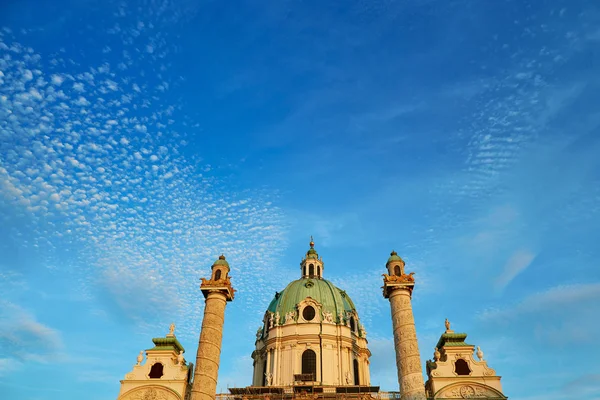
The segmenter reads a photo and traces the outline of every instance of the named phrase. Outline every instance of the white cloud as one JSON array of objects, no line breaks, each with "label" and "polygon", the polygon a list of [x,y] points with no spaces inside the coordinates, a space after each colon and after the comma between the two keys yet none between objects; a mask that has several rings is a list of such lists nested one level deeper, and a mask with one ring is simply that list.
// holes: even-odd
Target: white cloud
[{"label": "white cloud", "polygon": [[554,310],[559,310],[566,306],[589,302],[600,298],[600,283],[586,283],[584,284],[576,284],[556,286],[545,291],[532,294],[513,306],[505,309],[491,309],[486,311],[479,316],[485,319],[499,319],[515,317],[522,314],[528,314],[542,312],[548,312]]},{"label": "white cloud", "polygon": [[58,86],[62,85],[62,84],[64,81],[64,77],[56,74],[53,74],[51,77],[51,81],[53,85]]},{"label": "white cloud", "polygon": [[44,363],[55,358],[64,347],[60,333],[56,330],[38,321],[33,314],[19,306],[10,302],[2,301],[0,304],[0,346],[6,350],[4,355],[9,357],[0,360],[0,370],[16,369],[23,363],[29,361]]},{"label": "white cloud", "polygon": [[85,91],[83,83],[79,82],[75,82],[72,87],[73,89],[74,90],[78,92],[83,92]]},{"label": "white cloud", "polygon": [[593,332],[600,328],[600,322],[595,316],[596,312],[595,308],[588,305],[600,303],[600,283],[583,283],[579,284],[561,285],[547,290],[531,294],[519,302],[509,306],[488,309],[479,314],[479,318],[487,324],[506,327],[518,325],[520,330],[527,333],[527,337],[534,339],[536,343],[545,343],[551,345],[564,346],[565,343],[586,343],[594,340]]},{"label": "white cloud", "polygon": [[496,289],[502,290],[517,276],[527,268],[535,258],[536,254],[528,249],[522,249],[515,252],[506,263],[500,275],[496,281]]}]

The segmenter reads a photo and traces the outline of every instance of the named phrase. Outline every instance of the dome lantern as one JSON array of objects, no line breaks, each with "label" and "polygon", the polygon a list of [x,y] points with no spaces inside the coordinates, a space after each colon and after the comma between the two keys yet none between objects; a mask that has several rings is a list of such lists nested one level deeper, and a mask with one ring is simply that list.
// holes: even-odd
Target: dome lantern
[{"label": "dome lantern", "polygon": [[399,255],[393,250],[392,250],[386,264],[387,269],[390,276],[399,276],[404,275],[404,269],[405,263]]},{"label": "dome lantern", "polygon": [[324,270],[323,262],[314,248],[315,243],[311,235],[309,245],[310,247],[305,256],[302,260],[300,265],[302,278],[311,278],[322,279],[323,275],[323,268]]}]

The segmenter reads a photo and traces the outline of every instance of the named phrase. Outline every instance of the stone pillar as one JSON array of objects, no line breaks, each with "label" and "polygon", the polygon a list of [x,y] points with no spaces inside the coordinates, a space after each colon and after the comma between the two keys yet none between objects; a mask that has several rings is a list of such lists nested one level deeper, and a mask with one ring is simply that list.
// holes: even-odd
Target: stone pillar
[{"label": "stone pillar", "polygon": [[[229,265],[222,254],[212,267],[211,279],[201,278],[202,282],[200,288],[205,298],[205,305],[204,314],[197,353],[195,371],[190,400],[215,400],[219,365],[226,303],[234,299],[234,292],[228,275]],[[217,274],[218,269],[221,273]],[[219,279],[215,279],[219,275]]]},{"label": "stone pillar", "polygon": [[197,353],[194,380],[191,392],[191,400],[215,400],[217,382],[222,340],[222,332],[224,321],[224,315],[226,303],[226,294],[219,291],[211,291],[206,298],[204,314]]},{"label": "stone pillar", "polygon": [[386,265],[389,274],[384,274],[383,296],[390,301],[393,328],[397,370],[401,396],[401,400],[425,400],[426,398],[420,358],[412,309],[411,297],[415,282],[414,273],[406,274],[404,270],[405,264],[395,251],[392,251]]},{"label": "stone pillar", "polygon": [[420,357],[411,303],[411,289],[398,287],[390,291],[389,296],[393,326],[396,361],[398,376],[398,380],[401,392],[401,400],[426,400]]}]

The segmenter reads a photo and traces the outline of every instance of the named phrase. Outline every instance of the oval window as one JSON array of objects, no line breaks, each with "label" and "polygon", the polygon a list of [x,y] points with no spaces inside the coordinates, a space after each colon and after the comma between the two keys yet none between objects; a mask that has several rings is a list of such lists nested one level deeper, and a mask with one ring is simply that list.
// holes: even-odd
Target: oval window
[{"label": "oval window", "polygon": [[315,316],[315,310],[312,306],[308,306],[303,309],[303,316],[304,320],[309,321],[311,321]]}]

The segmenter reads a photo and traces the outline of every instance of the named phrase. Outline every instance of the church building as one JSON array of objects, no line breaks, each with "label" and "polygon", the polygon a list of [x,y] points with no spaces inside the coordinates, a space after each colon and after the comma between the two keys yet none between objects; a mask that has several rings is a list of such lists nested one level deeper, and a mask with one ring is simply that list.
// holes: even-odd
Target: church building
[{"label": "church building", "polygon": [[154,347],[145,351],[138,355],[137,363],[122,381],[118,400],[263,400],[309,398],[431,400],[477,398],[493,400],[508,399],[503,393],[499,377],[487,364],[480,349],[465,342],[467,334],[453,332],[448,320],[433,353],[433,359],[425,362],[427,379],[425,383],[411,304],[412,293],[415,285],[414,272],[406,274],[404,261],[393,251],[385,265],[387,272],[383,277],[383,295],[390,303],[399,392],[381,392],[377,386],[371,386],[369,366],[371,354],[368,348],[367,332],[349,295],[324,278],[324,263],[315,249],[311,238],[310,247],[300,265],[300,277],[275,294],[264,315],[261,326],[256,333],[255,348],[252,354],[253,379],[246,387],[230,388],[228,394],[217,394],[216,389],[221,350],[225,305],[235,298],[229,274],[231,268],[223,255],[213,265],[210,279],[202,279],[201,289],[206,301],[195,365],[185,361],[183,348],[176,338],[173,324],[165,338],[153,338]]}]

